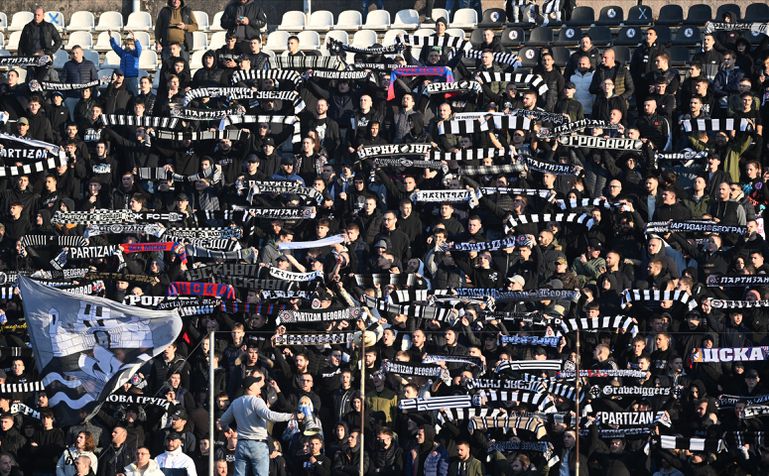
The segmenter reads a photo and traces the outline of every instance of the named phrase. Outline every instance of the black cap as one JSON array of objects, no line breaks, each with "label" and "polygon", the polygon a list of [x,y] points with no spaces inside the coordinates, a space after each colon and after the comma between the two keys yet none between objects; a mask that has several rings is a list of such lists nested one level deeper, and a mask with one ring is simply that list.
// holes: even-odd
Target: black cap
[{"label": "black cap", "polygon": [[247,157],[247,161],[250,162],[255,163],[259,163],[259,157],[255,154],[249,154]]},{"label": "black cap", "polygon": [[565,89],[576,89],[576,85],[573,82],[569,81],[571,82],[567,82],[565,86]]},{"label": "black cap", "polygon": [[254,384],[262,381],[262,377],[257,377],[249,376],[244,379],[242,386],[244,390],[246,390],[252,386]]},{"label": "black cap", "polygon": [[189,201],[189,198],[187,194],[185,193],[181,193],[177,195],[176,200],[179,201]]},{"label": "black cap", "polygon": [[295,165],[295,162],[293,157],[283,157],[280,162],[281,165]]},{"label": "black cap", "polygon": [[173,413],[172,418],[177,418],[181,419],[188,420],[188,415],[185,410],[181,409]]},{"label": "black cap", "polygon": [[274,138],[270,137],[264,138],[263,145],[268,145],[275,146],[275,142]]}]

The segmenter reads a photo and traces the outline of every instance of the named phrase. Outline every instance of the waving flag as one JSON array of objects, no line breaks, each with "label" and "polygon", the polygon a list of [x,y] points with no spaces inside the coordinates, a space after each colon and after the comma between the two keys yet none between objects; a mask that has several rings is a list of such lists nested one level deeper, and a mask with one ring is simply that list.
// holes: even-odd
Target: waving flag
[{"label": "waving flag", "polygon": [[183,324],[177,311],[154,311],[121,304],[102,298],[72,294],[42,285],[26,277],[19,277],[18,283],[24,302],[24,309],[35,360],[58,423],[63,426],[76,424],[96,413],[100,405],[113,392],[124,384],[145,363],[159,354],[179,336]]}]

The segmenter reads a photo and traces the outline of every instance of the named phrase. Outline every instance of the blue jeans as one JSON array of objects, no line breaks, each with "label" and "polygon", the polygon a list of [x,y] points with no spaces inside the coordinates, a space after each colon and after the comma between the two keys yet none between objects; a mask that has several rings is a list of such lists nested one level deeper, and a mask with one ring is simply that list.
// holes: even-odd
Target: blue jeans
[{"label": "blue jeans", "polygon": [[247,440],[238,440],[235,458],[235,476],[246,476],[249,465],[256,476],[269,476],[269,450],[266,442]]},{"label": "blue jeans", "polygon": [[137,77],[125,77],[124,80],[125,85],[126,89],[130,92],[135,96],[138,95],[138,88],[139,78]]}]

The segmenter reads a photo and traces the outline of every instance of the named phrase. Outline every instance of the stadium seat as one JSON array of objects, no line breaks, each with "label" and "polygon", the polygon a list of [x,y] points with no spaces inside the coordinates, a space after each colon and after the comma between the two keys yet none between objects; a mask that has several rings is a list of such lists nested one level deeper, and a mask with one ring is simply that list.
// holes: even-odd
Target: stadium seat
[{"label": "stadium seat", "polygon": [[500,8],[489,8],[483,12],[483,16],[479,24],[478,23],[478,28],[489,28],[497,30],[503,28],[506,22],[506,14],[504,10]]},{"label": "stadium seat", "polygon": [[146,49],[142,51],[139,60],[139,68],[150,71],[154,71],[157,69],[158,57],[157,53],[150,49]]},{"label": "stadium seat", "polygon": [[325,39],[330,38],[336,40],[345,44],[349,44],[349,35],[346,31],[340,30],[333,30],[335,31],[330,31],[325,35],[324,46],[326,42]]},{"label": "stadium seat", "polygon": [[584,27],[588,27],[592,25],[595,21],[595,13],[592,7],[588,6],[577,6],[573,11],[570,19],[564,22],[565,25],[574,26]]},{"label": "stadium seat", "polygon": [[207,12],[203,11],[196,10],[192,12],[198,24],[198,31],[202,31],[205,32],[209,30],[209,17]]},{"label": "stadium seat", "polygon": [[563,25],[557,33],[552,44],[562,46],[572,46],[576,47],[578,44],[582,35],[582,30],[578,27],[573,26]]},{"label": "stadium seat", "polygon": [[345,10],[339,14],[335,28],[335,29],[349,31],[356,31],[361,29],[362,21],[362,16],[360,11],[354,10]]},{"label": "stadium seat", "polygon": [[680,5],[674,4],[666,4],[660,9],[656,25],[666,25],[671,26],[683,24],[683,10]]},{"label": "stadium seat", "polygon": [[360,30],[354,34],[351,45],[364,48],[374,45],[378,42],[378,38],[376,33],[372,30]]},{"label": "stadium seat", "polygon": [[644,38],[644,34],[639,27],[631,26],[621,27],[614,40],[614,45],[629,46],[637,46],[642,42]]},{"label": "stadium seat", "polygon": [[[104,52],[111,50],[110,40],[108,32],[104,31],[98,34],[97,41],[93,46],[93,49],[97,51]],[[113,32],[113,37],[119,42],[121,38],[119,33]]]},{"label": "stadium seat", "polygon": [[134,34],[135,39],[139,40],[142,46],[142,48],[146,48],[152,45],[150,34],[147,32],[139,31],[135,31]]},{"label": "stadium seat", "polygon": [[306,16],[304,12],[295,10],[291,11],[288,11],[283,14],[281,22],[277,29],[283,31],[296,32],[303,31],[306,23]]},{"label": "stadium seat", "polygon": [[662,45],[669,45],[672,41],[672,35],[671,31],[669,27],[664,25],[656,25],[655,28],[658,38],[658,43]]},{"label": "stadium seat", "polygon": [[462,8],[455,11],[450,25],[453,28],[471,29],[476,27],[478,23],[478,16],[477,12],[473,9],[469,8]]},{"label": "stadium seat", "polygon": [[307,30],[326,32],[334,28],[334,18],[333,13],[327,10],[319,10],[311,13],[309,21],[305,28]]},{"label": "stadium seat", "polygon": [[621,7],[613,5],[603,7],[600,11],[599,17],[595,23],[598,26],[604,26],[617,27],[621,25],[624,20],[624,12]]},{"label": "stadium seat", "polygon": [[605,47],[611,45],[613,40],[610,28],[607,26],[593,26],[587,31],[590,36],[593,44],[599,47]]},{"label": "stadium seat", "polygon": [[10,25],[6,28],[10,31],[21,31],[25,25],[31,22],[34,18],[34,14],[32,12],[24,11],[13,13]]},{"label": "stadium seat", "polygon": [[96,31],[106,31],[108,30],[119,31],[123,29],[123,18],[121,13],[116,11],[107,11],[102,13],[99,17],[98,23],[95,28]]},{"label": "stadium seat", "polygon": [[522,63],[522,67],[533,67],[539,64],[540,56],[540,48],[524,47],[519,51],[519,55]]},{"label": "stadium seat", "polygon": [[5,45],[5,37],[4,33],[0,32],[0,49],[3,49]]},{"label": "stadium seat", "polygon": [[448,10],[441,8],[433,8],[431,14],[431,18],[433,21],[433,23],[437,20],[441,18],[445,19],[448,24],[449,20],[449,14]]},{"label": "stadium seat", "polygon": [[392,28],[387,31],[384,36],[382,41],[382,45],[385,46],[391,45],[395,43],[398,36],[402,35],[406,35],[408,33],[402,29]]},{"label": "stadium seat", "polygon": [[769,22],[769,5],[765,3],[753,3],[748,5],[745,11],[745,17],[746,21],[755,22]]},{"label": "stadium seat", "polygon": [[702,26],[712,19],[712,11],[710,6],[705,4],[694,4],[689,7],[687,14],[687,17],[683,24]]},{"label": "stadium seat", "polygon": [[125,29],[136,31],[148,31],[152,30],[152,19],[151,15],[147,12],[140,11],[129,14],[125,27]]},{"label": "stadium seat", "polygon": [[277,52],[281,52],[286,50],[287,44],[288,39],[290,35],[288,32],[282,31],[274,31],[268,34],[267,41],[265,46],[273,51]]},{"label": "stadium seat", "polygon": [[[715,21],[721,21],[724,17],[727,12],[732,14],[732,19],[734,23],[740,21],[741,10],[739,5],[732,3],[728,3],[726,4],[720,4],[716,12]],[[755,21],[752,19],[747,17],[747,21]]]},{"label": "stadium seat", "polygon": [[116,68],[120,66],[120,56],[113,51],[109,51],[105,55],[104,60],[100,65],[108,67]]},{"label": "stadium seat", "polygon": [[484,39],[483,37],[484,31],[483,29],[476,29],[472,31],[469,40],[474,49],[479,49],[480,45],[483,43]]},{"label": "stadium seat", "polygon": [[536,27],[529,33],[529,37],[525,44],[535,46],[546,46],[553,42],[553,32],[550,28],[546,27]]},{"label": "stadium seat", "polygon": [[377,31],[386,31],[390,26],[391,22],[390,13],[386,10],[375,10],[368,13],[365,24],[363,25],[363,29]]},{"label": "stadium seat", "polygon": [[651,25],[653,18],[653,12],[649,6],[637,5],[630,8],[626,19],[623,25],[630,26],[636,26]]},{"label": "stadium seat", "polygon": [[520,48],[523,44],[525,37],[524,29],[508,27],[501,33],[500,38],[500,44],[505,48],[511,48],[515,49]]},{"label": "stadium seat", "polygon": [[0,30],[4,30],[8,28],[8,21],[7,16],[4,12],[0,12]]},{"label": "stadium seat", "polygon": [[450,28],[446,30],[446,34],[450,36],[462,38],[464,39],[466,37],[465,32],[463,29],[459,28]]},{"label": "stadium seat", "polygon": [[419,13],[413,9],[403,9],[396,12],[392,27],[408,31],[412,31],[420,27],[420,20]]},{"label": "stadium seat", "polygon": [[60,49],[54,54],[53,63],[53,69],[62,69],[67,61],[71,58],[67,52],[67,51]]},{"label": "stadium seat", "polygon": [[69,24],[66,29],[70,32],[77,31],[92,31],[95,27],[95,18],[92,12],[88,11],[76,11],[71,15]]},{"label": "stadium seat", "polygon": [[70,33],[65,48],[67,50],[71,50],[74,46],[78,45],[85,49],[91,49],[93,45],[92,42],[92,38],[90,32],[84,31],[75,31]]},{"label": "stadium seat", "polygon": [[701,43],[702,35],[699,28],[695,26],[683,26],[677,29],[676,29],[673,35],[671,44],[675,46],[683,46],[692,47],[697,46]]},{"label": "stadium seat", "polygon": [[318,50],[320,47],[320,36],[318,32],[314,31],[303,31],[298,34],[299,41],[301,50]]},{"label": "stadium seat", "polygon": [[192,53],[189,63],[190,69],[199,69],[203,67],[202,59],[206,51],[200,50],[201,51],[196,51]]},{"label": "stadium seat", "polygon": [[99,53],[96,51],[92,49],[85,49],[84,52],[84,59],[90,61],[95,64],[98,68],[99,62]]},{"label": "stadium seat", "polygon": [[674,46],[669,49],[670,59],[670,65],[674,67],[678,67],[683,66],[688,64],[691,58],[688,48],[680,46]]},{"label": "stadium seat", "polygon": [[414,32],[415,37],[416,36],[429,36],[435,33],[435,30],[431,28],[421,28]]},{"label": "stadium seat", "polygon": [[221,27],[221,19],[223,15],[223,11],[220,11],[215,13],[211,22],[209,26],[209,30],[213,32],[218,31],[224,31],[224,27]]},{"label": "stadium seat", "polygon": [[18,46],[20,41],[21,31],[12,31],[4,48],[12,52],[16,52],[18,50]]},{"label": "stadium seat", "polygon": [[560,68],[564,68],[568,62],[571,54],[570,50],[565,47],[557,46],[550,49],[553,56],[554,60],[556,66]]},{"label": "stadium seat", "polygon": [[111,78],[115,68],[107,67],[103,68],[100,68],[97,73],[99,79],[102,80],[111,80]]},{"label": "stadium seat", "polygon": [[192,33],[193,39],[192,51],[204,50],[208,50],[208,37],[206,33],[201,31],[196,31]]},{"label": "stadium seat", "polygon": [[629,63],[631,59],[631,49],[626,46],[614,46],[613,48],[615,52],[615,59],[625,64]]},{"label": "stadium seat", "polygon": [[218,49],[225,45],[226,41],[226,31],[217,31],[212,34],[209,43],[209,49],[217,50]]},{"label": "stadium seat", "polygon": [[65,27],[65,23],[64,14],[59,11],[46,11],[44,15],[44,19],[55,26],[58,31],[63,31]]}]

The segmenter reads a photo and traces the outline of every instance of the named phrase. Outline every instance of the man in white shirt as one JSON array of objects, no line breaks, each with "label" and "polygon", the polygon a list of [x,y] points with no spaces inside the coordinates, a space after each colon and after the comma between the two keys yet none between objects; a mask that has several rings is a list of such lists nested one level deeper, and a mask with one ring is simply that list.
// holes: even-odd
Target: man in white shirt
[{"label": "man in white shirt", "polygon": [[166,446],[167,450],[156,457],[156,461],[160,469],[168,476],[197,476],[197,474],[194,462],[189,456],[183,453],[181,446],[181,435],[175,432],[170,432],[166,440]]}]

